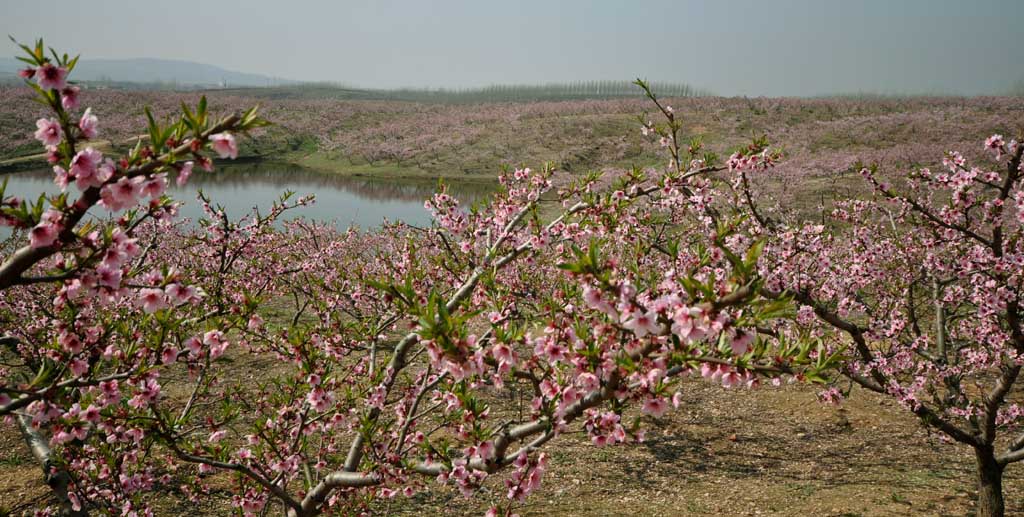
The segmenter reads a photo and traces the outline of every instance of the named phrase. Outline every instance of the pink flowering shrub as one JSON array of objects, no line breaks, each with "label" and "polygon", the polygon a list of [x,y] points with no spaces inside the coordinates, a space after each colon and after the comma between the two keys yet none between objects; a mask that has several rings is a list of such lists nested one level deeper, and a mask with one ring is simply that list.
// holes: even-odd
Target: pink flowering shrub
[{"label": "pink flowering shrub", "polygon": [[[950,154],[944,173],[916,172],[899,193],[865,169],[881,198],[848,201],[835,208],[833,227],[797,223],[780,211],[758,209],[755,185],[783,156],[762,137],[738,145],[722,161],[698,139],[682,142],[683,118],[638,81],[664,122],[641,118],[643,136],[667,152],[666,166],[606,178],[594,172],[554,189],[552,169],[509,168],[500,177],[502,187],[490,200],[467,208],[443,186],[424,204],[435,220],[429,229],[392,224],[370,234],[303,221],[280,222],[280,214],[311,199],[286,196],[268,212],[230,221],[211,199],[200,198],[207,214],[197,227],[175,222],[176,204],[164,193],[169,181],[184,184],[195,166],[212,170],[211,152],[224,159],[239,155],[238,136],[265,124],[252,110],[213,122],[204,100],[163,125],[146,109],[147,142],[119,157],[107,157],[89,143],[106,129],[91,108],[73,115],[87,99],[69,80],[77,59],[44,56],[42,43],[26,50],[24,78],[53,114],[38,120],[34,137],[46,148],[61,195],[31,201],[0,196],[0,222],[20,232],[0,266],[3,368],[0,372],[0,415],[16,421],[41,465],[56,501],[45,513],[148,515],[154,499],[171,487],[191,501],[215,496],[213,480],[231,477],[230,503],[244,516],[280,509],[292,516],[369,514],[393,497],[412,497],[441,483],[473,497],[485,486],[500,487],[488,515],[507,515],[541,485],[549,460],[543,449],[568,432],[582,430],[596,447],[644,440],[643,421],[662,418],[681,402],[677,381],[689,374],[734,390],[797,380],[828,384],[843,375],[868,389],[894,395],[925,422],[977,451],[984,515],[1000,515],[999,476],[1006,464],[1023,458],[1021,438],[1010,438],[996,453],[996,437],[1016,428],[1023,411],[1008,401],[1024,354],[1018,307],[1021,265],[1021,147],[994,135],[986,144],[1006,172],[970,168],[960,155]],[[516,412],[495,401],[519,394],[525,403]],[[382,127],[383,141],[405,141],[399,129]],[[820,398],[835,403],[845,394],[830,384]]]},{"label": "pink flowering shrub", "polygon": [[[22,75],[55,116],[36,125],[64,194],[31,202],[1,196],[3,223],[28,233],[27,244],[8,253],[0,268],[6,358],[0,391],[0,414],[18,421],[57,497],[54,512],[151,514],[148,504],[159,487],[175,486],[189,499],[210,495],[209,475],[226,473],[234,478],[232,502],[244,515],[256,515],[272,504],[293,515],[368,513],[383,499],[408,497],[442,482],[471,496],[491,478],[503,479],[505,502],[490,513],[507,515],[541,483],[548,459],[539,449],[574,427],[585,430],[597,446],[643,440],[643,431],[626,411],[633,405],[644,418],[661,418],[678,400],[673,385],[682,374],[696,373],[728,388],[792,378],[819,379],[832,364],[817,341],[799,341],[771,328],[788,313],[786,301],[762,296],[758,265],[763,242],[737,233],[742,220],[723,193],[714,156],[692,148],[684,159],[676,139],[681,126],[658,101],[670,124],[647,128],[665,138],[673,160],[663,172],[632,170],[606,187],[594,173],[553,193],[550,170],[514,169],[501,176],[503,188],[488,202],[467,210],[443,188],[425,204],[437,223],[427,230],[392,224],[370,235],[299,221],[274,227],[279,215],[307,198],[234,222],[204,198],[208,216],[197,229],[174,223],[176,204],[164,195],[168,181],[185,182],[193,167],[213,168],[205,150],[230,158],[238,155],[237,135],[264,124],[252,110],[212,123],[204,100],[165,126],[146,110],[149,143],[112,159],[87,144],[104,126],[89,108],[76,118],[68,111],[84,100],[67,85],[77,59],[44,57],[41,43],[24,49],[33,68]],[[731,158],[729,169],[763,170],[778,156],[757,140]],[[492,405],[495,396],[509,391],[528,394],[529,406],[516,416]],[[545,223],[537,207],[544,196],[562,201],[561,214]],[[85,217],[98,204],[100,217]]]},{"label": "pink flowering shrub", "polygon": [[[0,306],[4,328],[4,364],[0,386],[0,414],[17,420],[56,495],[61,513],[83,513],[85,507],[118,507],[131,513],[135,494],[150,488],[155,481],[151,466],[138,458],[145,448],[145,430],[129,422],[148,412],[161,395],[160,373],[153,368],[179,361],[193,366],[222,353],[226,342],[206,339],[202,346],[181,350],[191,338],[182,334],[204,326],[231,326],[217,319],[227,306],[211,311],[199,278],[169,264],[152,260],[152,254],[172,231],[176,205],[164,195],[168,174],[186,175],[193,161],[209,167],[211,161],[202,154],[212,136],[246,131],[265,124],[251,111],[215,122],[209,121],[204,99],[194,111],[187,109],[178,121],[162,126],[149,115],[149,145],[140,144],[128,154],[112,160],[89,145],[102,126],[89,108],[76,117],[80,101],[78,88],[68,81],[78,59],[65,56],[46,57],[40,41],[33,47],[22,46],[28,66],[21,74],[41,102],[52,110],[54,117],[39,119],[35,136],[46,148],[61,195],[28,201],[0,195],[0,223],[27,234],[28,244],[8,251],[0,267],[0,288],[8,294]],[[108,219],[88,215],[98,205],[112,216]],[[268,226],[266,219],[252,227]]]},{"label": "pink flowering shrub", "polygon": [[[829,212],[827,224],[808,224],[760,212],[748,188],[742,188],[751,218],[751,234],[771,236],[760,271],[765,280],[763,294],[770,297],[784,293],[800,304],[798,324],[825,339],[844,357],[839,373],[863,388],[891,396],[944,439],[971,446],[977,459],[979,516],[1003,515],[1002,474],[1007,465],[1024,459],[1024,413],[1015,387],[1024,359],[1024,329],[1021,308],[1024,261],[1021,144],[994,134],[977,148],[989,153],[990,162],[974,166],[958,152],[947,152],[941,169],[919,168],[895,185],[881,177],[876,166],[860,168],[875,194],[865,199],[840,199]],[[824,400],[838,401],[844,393],[834,387],[823,393]]]}]

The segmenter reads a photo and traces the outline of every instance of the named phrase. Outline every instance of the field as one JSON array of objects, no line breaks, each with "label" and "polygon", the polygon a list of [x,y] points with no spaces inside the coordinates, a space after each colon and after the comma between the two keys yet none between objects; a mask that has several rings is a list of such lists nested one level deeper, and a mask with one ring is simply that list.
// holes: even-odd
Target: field
[{"label": "field", "polygon": [[[211,106],[223,113],[260,103],[264,115],[276,124],[242,144],[242,156],[279,159],[339,174],[385,177],[484,179],[495,177],[501,166],[553,164],[569,176],[585,171],[664,165],[659,145],[640,135],[638,117],[651,107],[641,99],[596,100],[520,103],[449,104],[297,98],[286,90],[256,89],[207,93]],[[933,164],[947,150],[958,150],[970,158],[982,153],[978,142],[994,132],[1014,133],[1024,111],[1018,97],[950,98],[843,98],[821,99],[692,97],[666,100],[682,118],[685,138],[700,137],[707,148],[721,154],[752,136],[763,134],[786,152],[786,161],[773,171],[770,183],[798,187],[797,194],[810,196],[838,188],[856,160],[880,164],[891,169]],[[100,138],[117,143],[129,142],[145,121],[141,108],[149,104],[158,116],[174,113],[182,102],[194,103],[201,93],[135,92],[112,90],[86,91],[85,100],[103,120]],[[30,131],[43,109],[27,101],[29,93],[25,88],[0,87],[0,163],[39,152]]]},{"label": "field", "polygon": [[[972,515],[974,471],[970,449],[946,444],[890,399],[857,390],[840,406],[818,404],[814,388],[798,385],[729,392],[696,378],[683,382],[683,405],[663,419],[647,418],[648,434],[645,443],[596,448],[580,432],[559,437],[548,482],[518,511],[522,515],[826,515],[831,516]],[[333,174],[371,177],[492,181],[501,166],[553,164],[560,172],[555,178],[564,182],[585,171],[664,166],[660,146],[640,134],[638,117],[649,106],[641,100],[588,100],[524,103],[452,104],[295,98],[274,95],[272,89],[209,93],[210,103],[222,113],[258,102],[274,125],[242,143],[243,158],[284,161]],[[905,98],[760,99],[700,97],[668,100],[682,120],[687,138],[700,137],[708,149],[723,155],[750,136],[764,134],[786,152],[783,164],[755,180],[761,191],[808,213],[837,192],[860,192],[863,187],[852,165],[859,161],[879,164],[887,171],[935,165],[945,151],[958,150],[970,158],[983,154],[979,143],[992,133],[1014,134],[1024,118],[1024,105],[1019,98]],[[144,127],[141,106],[150,104],[159,115],[173,112],[181,102],[194,102],[199,93],[137,92],[97,90],[85,92],[86,101],[102,118],[101,136],[108,145],[121,146],[135,137],[130,128]],[[0,428],[0,515],[20,513],[46,498],[47,490],[15,426],[4,422]],[[14,170],[39,149],[27,129],[39,115],[23,89],[0,88],[0,165]],[[504,498],[503,487],[491,483],[477,499],[465,500],[448,488],[410,499],[396,498],[386,515],[479,515]],[[161,507],[162,515],[224,515],[229,511],[230,495],[226,489],[195,508]],[[1005,486],[1008,513],[1024,512],[1024,471],[1010,467]]]}]

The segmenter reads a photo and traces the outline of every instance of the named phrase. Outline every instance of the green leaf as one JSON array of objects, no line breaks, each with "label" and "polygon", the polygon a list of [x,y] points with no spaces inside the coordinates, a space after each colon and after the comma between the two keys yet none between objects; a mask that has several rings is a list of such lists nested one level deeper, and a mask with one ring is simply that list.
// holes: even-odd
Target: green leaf
[{"label": "green leaf", "polygon": [[583,272],[583,268],[577,263],[560,263],[556,265],[560,269],[579,274]]},{"label": "green leaf", "polygon": [[161,141],[161,132],[155,120],[149,107],[147,105],[144,109],[148,124],[148,130],[150,138],[150,144],[157,153],[163,147],[163,141]]},{"label": "green leaf", "polygon": [[766,244],[767,240],[763,238],[757,240],[747,251],[745,258],[745,262],[749,270],[753,270],[757,263],[763,251]]},{"label": "green leaf", "polygon": [[202,131],[200,130],[198,122],[195,116],[188,106],[182,101],[181,106],[184,120],[186,121],[190,129],[197,134]]},{"label": "green leaf", "polygon": [[742,260],[729,249],[725,246],[718,246],[729,261],[741,274],[747,274],[747,269],[745,265]]}]

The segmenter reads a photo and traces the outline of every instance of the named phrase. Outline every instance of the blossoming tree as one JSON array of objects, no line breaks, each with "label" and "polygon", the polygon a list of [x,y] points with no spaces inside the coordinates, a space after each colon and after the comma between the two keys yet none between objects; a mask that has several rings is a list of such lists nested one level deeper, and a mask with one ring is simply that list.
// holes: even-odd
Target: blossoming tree
[{"label": "blossoming tree", "polygon": [[[78,515],[90,510],[148,515],[154,487],[174,486],[193,499],[209,493],[210,476],[231,476],[234,506],[248,516],[276,507],[293,516],[370,511],[382,500],[427,490],[433,481],[450,484],[471,495],[492,476],[503,480],[507,502],[489,513],[506,514],[539,485],[548,460],[541,449],[572,427],[584,429],[598,446],[643,439],[637,413],[657,419],[678,401],[673,383],[681,374],[698,371],[727,387],[756,385],[761,378],[819,378],[835,361],[817,340],[795,340],[778,324],[787,314],[788,300],[766,297],[758,266],[764,242],[739,233],[743,222],[714,175],[725,169],[695,144],[684,154],[672,110],[650,95],[669,123],[645,128],[660,135],[673,158],[664,172],[633,170],[604,188],[595,173],[552,193],[549,170],[516,169],[502,176],[503,187],[488,203],[467,210],[443,189],[426,203],[437,224],[427,229],[392,224],[375,233],[341,232],[310,222],[279,223],[280,214],[307,199],[277,204],[267,213],[232,222],[207,199],[208,216],[197,228],[173,223],[176,205],[164,194],[171,175],[182,184],[195,165],[211,169],[208,149],[223,158],[237,156],[236,135],[265,124],[252,110],[213,122],[203,101],[164,125],[147,112],[149,141],[112,160],[88,145],[102,126],[90,109],[75,117],[81,92],[66,79],[78,60],[44,54],[42,42],[26,50],[24,78],[54,115],[39,121],[36,136],[45,146],[62,194],[28,201],[1,196],[3,223],[28,233],[28,244],[9,252],[0,267],[5,366],[0,384],[0,414],[16,420],[40,462],[58,500],[53,512]],[[757,141],[729,163],[742,169],[769,168],[776,155]],[[508,395],[524,398],[517,411],[494,402]],[[561,208],[541,210],[541,197],[561,201]],[[94,207],[111,214],[110,219],[88,215]]]},{"label": "blossoming tree", "polygon": [[[806,215],[761,207],[748,175],[764,169],[779,157],[767,153],[762,140],[736,151],[726,162],[731,173],[731,202],[745,214],[731,240],[755,239],[765,244],[757,268],[759,294],[768,299],[792,299],[799,308],[795,320],[776,320],[778,335],[820,340],[822,348],[807,351],[825,361],[813,374],[818,381],[835,383],[820,395],[825,402],[837,402],[843,395],[835,381],[845,378],[868,390],[891,396],[943,438],[972,447],[977,462],[978,515],[1001,516],[1006,512],[1002,489],[1002,473],[1009,464],[1024,460],[1024,440],[1019,390],[1014,389],[1024,362],[1024,330],[1021,311],[1024,264],[1024,198],[1022,156],[1024,145],[995,134],[983,142],[993,161],[985,166],[971,166],[960,153],[950,152],[942,161],[944,170],[934,172],[926,167],[912,172],[896,186],[880,178],[875,166],[860,169],[875,194],[835,202],[828,225],[804,222]],[[660,109],[668,127],[658,127],[641,118],[643,134],[659,138],[674,164],[680,160],[671,109]],[[692,142],[689,151],[699,150],[699,142]]]},{"label": "blossoming tree", "polygon": [[[183,105],[184,114],[176,122],[160,126],[149,112],[149,145],[140,144],[117,160],[103,157],[103,153],[89,144],[100,132],[99,118],[88,108],[77,117],[81,90],[67,79],[78,60],[67,55],[47,57],[41,40],[33,47],[22,46],[27,67],[20,74],[37,93],[37,100],[52,111],[53,117],[38,120],[35,136],[45,147],[62,195],[26,200],[0,195],[0,222],[28,235],[28,244],[9,250],[0,266],[0,289],[5,292],[2,310],[4,357],[0,387],[0,415],[16,419],[56,494],[62,513],[81,513],[86,495],[79,476],[88,470],[94,476],[121,478],[122,484],[139,488],[134,455],[141,453],[138,430],[125,428],[123,408],[144,409],[160,392],[154,367],[177,361],[173,330],[192,317],[187,309],[163,318],[161,311],[198,306],[203,293],[170,264],[153,260],[151,253],[176,212],[176,206],[164,193],[171,173],[178,184],[186,183],[195,163],[210,170],[212,162],[203,152],[209,149],[226,158],[238,155],[234,132],[244,132],[265,124],[253,110],[212,122],[203,99],[193,111]],[[182,361],[193,362],[217,356],[225,346],[219,330],[210,330]],[[131,511],[124,489],[102,493],[104,499]],[[50,447],[75,442],[78,454],[55,455]],[[118,217],[110,219],[88,216],[97,207]],[[148,235],[148,244],[140,244],[139,236]],[[200,315],[203,322],[219,314]]]},{"label": "blossoming tree", "polygon": [[[1021,310],[1024,257],[1024,194],[1021,189],[1023,146],[995,134],[983,143],[994,159],[988,166],[970,166],[960,153],[950,152],[943,160],[943,170],[920,169],[910,173],[898,186],[885,181],[874,166],[861,171],[874,190],[873,197],[840,200],[831,211],[829,226],[770,217],[759,210],[746,183],[740,186],[751,220],[751,233],[771,236],[760,271],[765,279],[763,294],[770,297],[785,293],[801,304],[799,322],[828,340],[843,359],[839,373],[866,389],[891,396],[942,437],[972,447],[976,458],[978,485],[978,515],[1003,516],[1002,472],[1010,464],[1024,459],[1020,398],[1014,387],[1024,363],[1024,330]],[[842,396],[837,388],[825,392],[828,398]]]}]

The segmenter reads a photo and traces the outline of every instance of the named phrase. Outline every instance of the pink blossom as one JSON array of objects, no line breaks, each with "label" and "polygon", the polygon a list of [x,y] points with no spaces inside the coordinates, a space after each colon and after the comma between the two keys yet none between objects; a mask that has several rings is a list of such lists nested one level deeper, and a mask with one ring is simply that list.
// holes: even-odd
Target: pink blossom
[{"label": "pink blossom", "polygon": [[324,412],[334,405],[334,394],[318,386],[317,385],[307,396],[307,400],[314,409],[319,412]]},{"label": "pink blossom", "polygon": [[552,399],[558,395],[559,391],[557,384],[553,382],[549,379],[545,379],[545,380],[541,382],[540,387],[541,394],[547,398]]},{"label": "pink blossom", "polygon": [[112,178],[116,171],[116,165],[112,159],[108,158],[97,167],[94,181],[101,183],[105,183]]},{"label": "pink blossom", "polygon": [[649,334],[654,335],[659,335],[662,331],[661,326],[657,320],[657,315],[654,311],[650,311],[643,313],[636,313],[630,318],[622,324],[623,328],[633,331],[638,338],[643,338]]},{"label": "pink blossom", "polygon": [[831,387],[819,393],[818,396],[819,400],[827,404],[837,405],[841,403],[844,398],[842,393],[836,387]]},{"label": "pink blossom", "polygon": [[149,404],[157,399],[161,391],[161,387],[154,377],[139,383],[137,388],[136,395],[129,400],[128,405],[136,409],[141,409],[149,406]]},{"label": "pink blossom", "polygon": [[54,182],[61,190],[62,192],[65,191],[71,179],[67,171],[62,167],[56,164],[53,168],[54,174],[55,172]]},{"label": "pink blossom", "polygon": [[58,342],[66,352],[72,355],[78,354],[85,347],[78,335],[72,332],[69,332],[65,330],[60,333],[58,337]]},{"label": "pink blossom", "polygon": [[587,304],[590,307],[606,314],[614,316],[615,314],[615,310],[611,303],[607,302],[601,290],[589,286],[585,286],[583,293],[584,300]]},{"label": "pink blossom", "polygon": [[738,385],[742,382],[743,378],[735,369],[731,369],[721,374],[721,380],[722,386],[726,388],[730,388],[734,387]]},{"label": "pink blossom", "polygon": [[984,146],[986,149],[999,150],[1003,148],[1005,142],[1002,135],[998,134],[994,134],[985,140]]},{"label": "pink blossom", "polygon": [[718,380],[722,376],[723,372],[718,365],[709,363],[703,363],[701,366],[701,376],[706,379]]},{"label": "pink blossom", "polygon": [[512,348],[508,345],[504,343],[496,343],[491,349],[491,353],[495,360],[513,366],[515,365],[515,360]]},{"label": "pink blossom", "polygon": [[682,405],[684,397],[682,391],[678,391],[673,394],[672,403],[673,407],[678,409]]},{"label": "pink blossom", "polygon": [[122,277],[122,270],[117,266],[112,266],[107,264],[103,264],[97,268],[97,279],[99,285],[112,289],[119,289]]},{"label": "pink blossom", "polygon": [[121,394],[119,390],[119,383],[117,380],[105,381],[99,384],[102,395],[101,399],[104,404],[112,404],[117,402],[121,399]]},{"label": "pink blossom", "polygon": [[202,342],[196,337],[189,337],[183,344],[184,347],[189,350],[190,357],[194,359],[198,357],[202,350]]},{"label": "pink blossom", "polygon": [[219,154],[220,158],[225,158],[229,157],[233,159],[238,157],[238,147],[234,136],[230,133],[225,132],[223,133],[218,133],[210,136],[210,143],[213,150]]},{"label": "pink blossom", "polygon": [[141,184],[141,195],[150,197],[152,199],[157,199],[162,195],[166,188],[167,184],[166,173],[159,173],[146,180]]},{"label": "pink blossom", "polygon": [[749,351],[754,340],[754,334],[750,332],[737,331],[730,344],[733,352],[736,355],[744,355]]},{"label": "pink blossom", "polygon": [[217,359],[222,355],[228,346],[228,342],[221,331],[217,330],[212,330],[205,333],[202,342],[210,348],[210,355],[211,359]]},{"label": "pink blossom", "polygon": [[188,303],[196,303],[201,299],[198,290],[192,286],[185,286],[176,282],[170,284],[165,288],[165,292],[170,300],[174,305],[178,305]]},{"label": "pink blossom", "polygon": [[62,67],[58,67],[49,62],[36,69],[35,74],[38,84],[41,88],[46,89],[60,90],[64,88],[66,84],[67,69]]},{"label": "pink blossom", "polygon": [[586,372],[577,376],[577,383],[581,389],[587,392],[593,391],[600,387],[600,379],[593,373]]},{"label": "pink blossom", "polygon": [[88,362],[83,359],[79,357],[71,360],[68,365],[69,369],[75,377],[79,377],[85,373],[89,370],[89,366]]},{"label": "pink blossom", "polygon": [[98,119],[92,112],[90,107],[85,110],[79,121],[78,126],[82,134],[82,137],[86,139],[95,139],[98,135]]},{"label": "pink blossom", "polygon": [[137,300],[137,305],[142,307],[145,312],[151,314],[157,311],[169,307],[163,290],[155,288],[145,288],[140,290]]},{"label": "pink blossom", "polygon": [[545,343],[540,349],[537,355],[543,357],[552,362],[558,363],[566,361],[569,350],[564,346],[558,342],[539,339],[538,341]]},{"label": "pink blossom", "polygon": [[64,109],[69,111],[76,109],[79,105],[79,96],[80,88],[77,86],[67,86],[61,90],[61,102]]},{"label": "pink blossom", "polygon": [[657,418],[661,418],[666,413],[670,406],[668,402],[662,397],[652,397],[645,400],[642,406],[642,412],[648,414]]},{"label": "pink blossom", "polygon": [[101,191],[101,202],[106,209],[110,211],[118,211],[131,206],[135,204],[139,195],[143,178],[139,177],[130,178],[126,177],[121,177],[117,182],[105,185]]},{"label": "pink blossom", "polygon": [[84,420],[93,424],[98,423],[101,417],[100,409],[94,405],[89,405],[82,413],[81,415]]},{"label": "pink blossom", "polygon": [[61,140],[62,134],[61,126],[57,120],[40,118],[36,123],[37,129],[33,136],[44,145],[49,146],[55,146],[59,144]]},{"label": "pink blossom", "polygon": [[91,147],[88,147],[75,155],[71,162],[70,175],[76,179],[76,186],[83,191],[91,187],[100,187],[102,184],[97,174],[97,170],[102,161],[102,153]]},{"label": "pink blossom", "polygon": [[51,444],[57,445],[66,443],[71,441],[74,437],[68,432],[63,430],[59,430],[53,434],[51,440]]},{"label": "pink blossom", "polygon": [[1017,193],[1015,204],[1017,212],[1017,220],[1024,226],[1024,191]]},{"label": "pink blossom", "polygon": [[178,351],[173,347],[169,346],[164,349],[161,355],[161,360],[162,364],[166,365],[170,365],[176,361],[178,355]]},{"label": "pink blossom", "polygon": [[186,185],[193,170],[194,162],[190,161],[186,161],[181,167],[176,178],[176,184],[178,187],[182,187]]},{"label": "pink blossom", "polygon": [[706,333],[706,328],[703,323],[702,313],[699,309],[682,306],[676,312],[673,317],[673,323],[672,331],[682,339],[691,342],[703,338]]},{"label": "pink blossom", "polygon": [[53,245],[62,230],[62,226],[59,222],[62,216],[57,210],[49,209],[43,215],[40,222],[30,232],[30,246],[33,248],[41,248]]},{"label": "pink blossom", "polygon": [[490,441],[483,441],[477,448],[477,454],[481,459],[488,460],[493,459],[496,451],[495,448],[494,443]]}]

